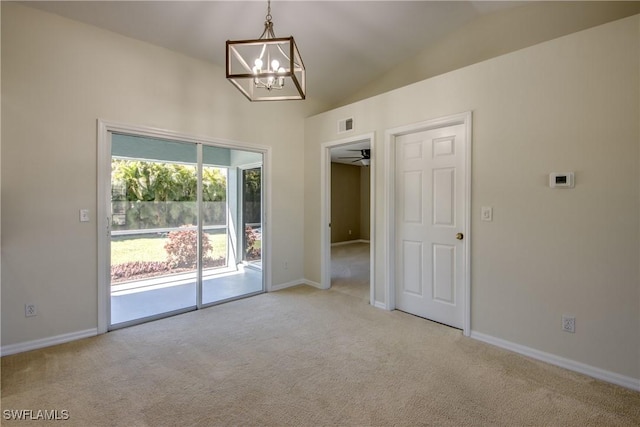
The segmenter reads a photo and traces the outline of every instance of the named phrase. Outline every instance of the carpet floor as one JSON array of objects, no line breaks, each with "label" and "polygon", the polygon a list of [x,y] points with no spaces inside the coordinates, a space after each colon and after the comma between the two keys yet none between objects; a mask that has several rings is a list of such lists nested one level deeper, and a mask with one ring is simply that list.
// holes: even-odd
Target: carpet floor
[{"label": "carpet floor", "polygon": [[361,299],[368,303],[370,299],[370,247],[369,243],[356,242],[350,244],[333,246],[331,249],[331,286],[332,290],[347,294]]},{"label": "carpet floor", "polygon": [[45,421],[6,421],[6,410],[65,410],[70,419],[51,424],[79,426],[337,426],[393,425],[398,426],[640,426],[640,393],[628,390],[463,337],[460,331],[397,311],[389,312],[371,307],[362,299],[337,290],[322,291],[306,286],[299,286],[108,333],[100,336],[2,358],[2,425],[48,425]]}]

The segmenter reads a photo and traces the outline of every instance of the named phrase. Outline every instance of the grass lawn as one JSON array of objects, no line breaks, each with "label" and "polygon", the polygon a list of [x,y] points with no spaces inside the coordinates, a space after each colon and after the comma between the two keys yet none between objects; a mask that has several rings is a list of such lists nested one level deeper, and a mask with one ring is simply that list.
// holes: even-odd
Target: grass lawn
[{"label": "grass lawn", "polygon": [[[169,238],[160,236],[152,237],[143,237],[135,236],[131,237],[124,236],[113,238],[111,244],[111,264],[115,265],[138,261],[167,261],[167,253],[164,247]],[[219,257],[226,258],[227,252],[226,248],[227,244],[226,234],[208,234],[212,249],[210,256],[215,259]]]}]

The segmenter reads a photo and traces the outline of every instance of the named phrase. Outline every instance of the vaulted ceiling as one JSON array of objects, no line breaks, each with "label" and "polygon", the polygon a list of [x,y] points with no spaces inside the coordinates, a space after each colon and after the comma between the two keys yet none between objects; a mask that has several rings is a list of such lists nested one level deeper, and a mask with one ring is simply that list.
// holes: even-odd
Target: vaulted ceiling
[{"label": "vaulted ceiling", "polygon": [[[360,93],[365,97],[390,88],[384,86],[367,91],[367,86],[425,51],[458,33],[473,47],[471,53],[452,48],[448,54],[466,56],[446,65],[419,73],[415,76],[393,81],[394,86],[411,83],[415,80],[475,62],[541,41],[624,16],[639,10],[639,2],[419,1],[273,1],[271,7],[276,36],[294,35],[307,69],[307,86],[308,98],[314,97],[329,106],[339,105]],[[225,40],[257,38],[262,33],[267,7],[266,1],[31,1],[24,4],[167,48],[221,66],[220,78],[224,78]]]}]

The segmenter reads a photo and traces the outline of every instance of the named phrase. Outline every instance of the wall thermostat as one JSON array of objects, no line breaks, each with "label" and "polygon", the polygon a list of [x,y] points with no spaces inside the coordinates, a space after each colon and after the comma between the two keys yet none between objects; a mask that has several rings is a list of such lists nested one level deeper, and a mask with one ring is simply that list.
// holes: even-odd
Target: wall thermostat
[{"label": "wall thermostat", "polygon": [[562,173],[550,173],[549,178],[549,184],[551,188],[573,188],[575,184],[574,181],[574,172],[564,172]]}]

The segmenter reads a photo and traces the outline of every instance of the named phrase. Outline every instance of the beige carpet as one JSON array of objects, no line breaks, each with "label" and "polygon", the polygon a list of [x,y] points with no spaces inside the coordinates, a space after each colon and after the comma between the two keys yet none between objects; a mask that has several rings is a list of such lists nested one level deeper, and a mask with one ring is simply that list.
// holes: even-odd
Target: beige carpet
[{"label": "beige carpet", "polygon": [[360,242],[351,244],[332,246],[331,251],[331,286],[333,290],[347,294],[359,298],[369,303],[370,297],[370,247],[369,243],[363,243]]},{"label": "beige carpet", "polygon": [[[397,311],[388,312],[371,307],[361,299],[335,290],[326,291],[300,286],[121,330],[112,333],[59,346],[2,358],[2,409],[67,410],[71,419],[52,423],[56,425],[91,426],[195,426],[222,425],[247,426],[331,426],[402,425],[475,426],[623,426],[640,425],[640,394],[536,361],[461,336],[459,331]],[[44,422],[2,421],[2,425],[48,425]]]}]

